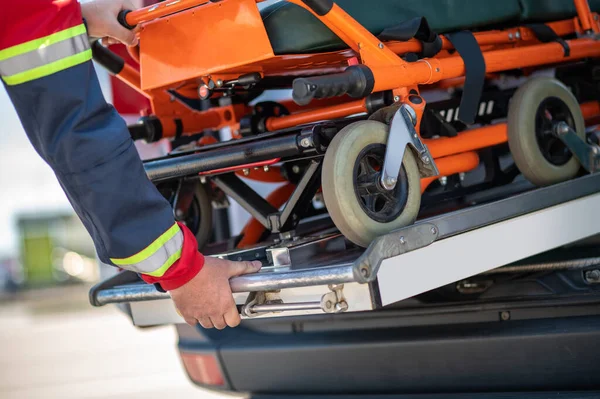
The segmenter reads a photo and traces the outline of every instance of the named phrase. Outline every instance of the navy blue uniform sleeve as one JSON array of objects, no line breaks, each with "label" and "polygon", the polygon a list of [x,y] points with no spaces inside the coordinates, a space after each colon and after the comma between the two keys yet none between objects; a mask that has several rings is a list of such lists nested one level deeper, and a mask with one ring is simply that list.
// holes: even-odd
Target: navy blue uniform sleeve
[{"label": "navy blue uniform sleeve", "polygon": [[112,106],[105,101],[92,63],[89,61],[56,73],[18,85],[5,86],[29,139],[37,152],[53,170],[74,209],[93,239],[100,259],[107,264],[112,264],[109,258],[126,258],[141,251],[172,226],[175,222],[170,205],[147,178],[143,166],[124,121]]}]

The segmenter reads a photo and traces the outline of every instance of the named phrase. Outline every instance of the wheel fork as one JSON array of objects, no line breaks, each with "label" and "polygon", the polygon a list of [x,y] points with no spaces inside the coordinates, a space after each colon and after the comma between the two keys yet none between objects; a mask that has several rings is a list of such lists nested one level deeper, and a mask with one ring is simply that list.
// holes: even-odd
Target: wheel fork
[{"label": "wheel fork", "polygon": [[[405,150],[409,147],[416,152],[418,166],[422,177],[429,177],[438,176],[439,172],[431,155],[427,147],[421,140],[415,129],[417,121],[417,116],[413,108],[407,104],[403,104],[396,112],[391,121],[383,168],[381,176],[381,185],[387,190],[391,190],[395,188],[404,156]],[[403,155],[400,158],[398,152]]]}]

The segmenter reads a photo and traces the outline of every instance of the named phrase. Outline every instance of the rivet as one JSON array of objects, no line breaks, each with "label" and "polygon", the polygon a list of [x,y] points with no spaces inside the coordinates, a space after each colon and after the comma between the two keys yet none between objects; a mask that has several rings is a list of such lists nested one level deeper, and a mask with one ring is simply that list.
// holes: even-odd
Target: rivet
[{"label": "rivet", "polygon": [[402,235],[399,240],[399,241],[401,245],[405,245],[406,243],[406,241],[404,237]]},{"label": "rivet", "polygon": [[437,228],[435,226],[431,227],[431,230],[430,230],[432,234],[435,234],[433,235],[437,234]]},{"label": "rivet", "polygon": [[398,102],[400,99],[400,97],[398,96],[394,96],[394,102]]},{"label": "rivet", "polygon": [[378,45],[379,48],[382,49],[384,48],[383,42],[382,44],[381,41]]}]

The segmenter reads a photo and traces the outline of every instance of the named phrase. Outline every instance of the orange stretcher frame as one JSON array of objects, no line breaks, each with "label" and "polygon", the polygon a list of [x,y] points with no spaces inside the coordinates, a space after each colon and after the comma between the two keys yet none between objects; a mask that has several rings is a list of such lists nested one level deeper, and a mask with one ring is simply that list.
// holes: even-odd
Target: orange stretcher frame
[{"label": "orange stretcher frame", "polygon": [[[178,134],[194,134],[206,129],[231,128],[234,138],[239,137],[240,119],[252,112],[252,108],[244,104],[222,106],[203,111],[191,109],[175,99],[169,92],[191,97],[196,96],[200,85],[209,82],[218,85],[248,73],[259,73],[262,78],[312,76],[341,72],[350,65],[362,64],[368,67],[374,76],[373,93],[391,92],[396,103],[407,103],[409,94],[423,90],[461,86],[464,82],[465,64],[446,37],[441,34],[442,50],[437,56],[408,63],[399,56],[412,52],[421,52],[422,43],[414,39],[403,42],[381,42],[336,4],[325,15],[318,15],[301,0],[287,0],[310,12],[346,43],[348,49],[326,53],[275,55],[256,4],[263,0],[225,0],[214,2],[203,0],[169,0],[131,12],[126,15],[126,23],[138,26],[141,46],[129,49],[130,56],[140,64],[139,70],[126,64],[117,77],[150,100],[153,114],[161,121],[163,138],[171,138]],[[507,29],[476,32],[474,36],[482,51],[486,66],[487,77],[492,79],[503,72],[517,69],[531,71],[600,56],[600,42],[594,36],[600,32],[598,15],[591,12],[587,0],[573,0],[577,13],[574,18],[546,23],[559,37],[572,37],[566,42],[571,52],[566,56],[562,45],[556,42],[541,43],[529,28],[517,26]],[[479,160],[476,150],[507,142],[506,124],[500,123],[464,131],[457,136],[423,140],[436,162],[441,176],[471,171],[478,166]],[[346,96],[329,99],[316,100],[306,106],[282,102],[291,114],[267,118],[265,124],[266,131],[275,131],[325,120],[331,120],[368,112],[367,98],[355,99]],[[246,177],[265,182],[284,182],[276,166],[268,170],[250,169]],[[600,123],[600,105],[597,101],[580,105],[586,121]],[[275,206],[280,206],[287,200],[292,189],[289,184],[275,192],[269,200]],[[242,244],[250,244],[262,234],[262,227],[251,221],[246,228],[246,237]],[[421,103],[416,109],[418,118],[417,131],[425,103],[421,96]],[[422,191],[438,177],[430,177],[421,180]],[[231,169],[240,174],[245,165]]]}]

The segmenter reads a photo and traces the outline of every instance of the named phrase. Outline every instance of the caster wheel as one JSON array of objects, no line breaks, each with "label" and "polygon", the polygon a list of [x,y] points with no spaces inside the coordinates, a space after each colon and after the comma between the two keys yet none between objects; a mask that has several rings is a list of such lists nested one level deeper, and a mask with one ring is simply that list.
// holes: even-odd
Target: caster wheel
[{"label": "caster wheel", "polygon": [[359,246],[366,247],[377,237],[411,224],[415,221],[419,211],[421,198],[420,189],[420,175],[415,158],[410,149],[405,152],[402,166],[395,189],[390,191],[384,189],[379,181],[384,159],[389,127],[381,122],[373,121],[361,121],[347,126],[338,133],[328,147],[323,164],[322,179],[323,197],[330,216],[337,227],[348,239]]},{"label": "caster wheel", "polygon": [[571,92],[559,80],[543,77],[532,79],[519,88],[515,93],[510,104],[508,114],[508,144],[516,165],[525,178],[534,184],[540,186],[545,186],[568,180],[576,176],[580,169],[580,165],[578,161],[560,139],[554,135],[553,128],[554,124],[561,121],[568,123],[570,127],[574,129],[581,138],[585,139],[585,123],[578,102]]},{"label": "caster wheel", "polygon": [[211,237],[212,231],[213,210],[209,194],[205,186],[199,182],[194,185],[193,194],[189,202],[187,209],[177,209],[176,213],[178,221],[183,222],[195,236],[197,241],[199,250],[202,250],[209,241]]}]

